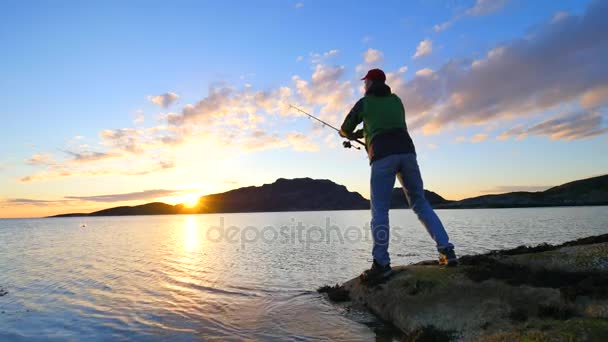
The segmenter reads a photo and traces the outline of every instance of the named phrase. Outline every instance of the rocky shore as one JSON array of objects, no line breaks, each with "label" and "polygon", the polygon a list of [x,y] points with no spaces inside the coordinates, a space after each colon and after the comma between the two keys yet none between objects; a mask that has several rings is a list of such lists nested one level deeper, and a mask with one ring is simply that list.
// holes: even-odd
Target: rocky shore
[{"label": "rocky shore", "polygon": [[524,246],[509,250],[491,252],[486,254],[461,257],[457,268],[442,268],[432,261],[405,266],[394,267],[396,273],[382,284],[366,284],[357,277],[337,286],[319,288],[333,301],[349,301],[354,305],[364,306],[383,320],[390,322],[404,332],[407,341],[546,341],[608,341],[608,234],[572,241],[557,246],[543,245],[532,247]]}]

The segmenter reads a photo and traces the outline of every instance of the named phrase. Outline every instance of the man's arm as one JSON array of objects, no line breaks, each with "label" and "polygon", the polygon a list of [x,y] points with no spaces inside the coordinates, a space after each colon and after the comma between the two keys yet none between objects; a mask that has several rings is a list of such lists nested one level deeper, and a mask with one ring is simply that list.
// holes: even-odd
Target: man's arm
[{"label": "man's arm", "polygon": [[[363,102],[361,98],[352,108],[342,124],[340,132],[339,131],[340,136],[350,138],[357,138],[353,134],[354,129],[363,121],[362,115],[363,107]],[[359,134],[363,132],[356,131],[357,135],[361,135]]]}]

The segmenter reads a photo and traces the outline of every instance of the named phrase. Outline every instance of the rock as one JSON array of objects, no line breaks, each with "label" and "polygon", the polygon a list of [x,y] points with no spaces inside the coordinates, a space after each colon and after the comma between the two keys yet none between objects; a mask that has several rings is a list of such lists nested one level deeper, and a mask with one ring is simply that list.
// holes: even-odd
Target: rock
[{"label": "rock", "polygon": [[7,291],[0,287],[0,297],[4,296],[8,294],[8,291]]},{"label": "rock", "polygon": [[340,293],[340,299],[349,298],[357,304],[365,306],[382,319],[392,323],[404,332],[407,341],[433,341],[509,341],[513,340],[598,341],[604,340],[608,334],[608,234],[570,242],[557,246],[521,247],[506,251],[497,251],[482,255],[466,256],[459,259],[460,265],[455,268],[443,268],[432,262],[425,262],[413,265],[393,267],[396,273],[384,283],[375,285],[363,283],[357,277],[341,285],[330,288],[332,293]]},{"label": "rock", "polygon": [[343,287],[338,284],[334,285],[336,286],[332,286],[326,285],[321,287],[316,291],[319,293],[327,293],[329,299],[333,302],[345,302],[350,300],[349,294],[350,293],[343,288]]}]

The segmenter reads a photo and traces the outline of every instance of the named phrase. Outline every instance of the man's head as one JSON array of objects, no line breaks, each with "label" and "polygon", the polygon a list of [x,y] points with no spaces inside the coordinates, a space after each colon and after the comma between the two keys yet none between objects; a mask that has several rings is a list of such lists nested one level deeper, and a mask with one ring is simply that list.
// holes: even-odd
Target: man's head
[{"label": "man's head", "polygon": [[384,83],[386,80],[386,76],[384,72],[380,69],[372,69],[367,72],[367,74],[361,80],[365,80],[365,90],[367,91],[371,86],[374,82],[380,82]]}]

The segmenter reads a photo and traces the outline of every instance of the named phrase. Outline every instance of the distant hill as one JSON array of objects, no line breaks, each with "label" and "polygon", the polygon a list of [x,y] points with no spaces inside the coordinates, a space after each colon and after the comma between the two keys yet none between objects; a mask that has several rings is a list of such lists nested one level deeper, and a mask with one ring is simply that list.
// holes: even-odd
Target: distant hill
[{"label": "distant hill", "polygon": [[[402,188],[394,188],[392,193],[391,202],[391,208],[393,209],[410,208],[409,203],[406,198],[405,194]],[[438,205],[453,202],[443,198],[443,197],[434,192],[428,190],[424,190],[426,198],[434,208]]]},{"label": "distant hill", "polygon": [[369,208],[369,201],[356,192],[350,192],[345,186],[337,184],[329,180],[317,180],[309,178],[289,179],[281,178],[271,184],[266,184],[259,187],[253,186],[241,188],[222,193],[204,196],[200,200],[200,213],[254,212],[277,211],[338,210],[363,209]]},{"label": "distant hill", "polygon": [[513,192],[502,194],[486,195],[440,204],[436,207],[441,208],[502,208],[525,207],[564,206],[599,205],[608,205],[608,175],[605,175],[576,181],[557,186],[544,191],[534,192]]},{"label": "distant hill", "polygon": [[[349,191],[345,186],[337,184],[329,180],[317,180],[309,178],[289,179],[280,178],[273,183],[260,186],[249,186],[221,193],[202,196],[195,208],[186,208],[183,204],[173,205],[158,202],[135,206],[124,206],[107,209],[87,214],[82,213],[57,215],[53,217],[90,216],[162,215],[173,214],[254,212],[337,210],[346,210],[369,209],[369,201],[356,192]],[[462,208],[500,208],[523,207],[598,205],[608,205],[608,175],[604,175],[563,184],[541,192],[514,192],[502,194],[481,196],[455,201],[450,201],[431,191],[425,190],[426,197],[435,208],[455,209]],[[392,191],[391,208],[409,208],[404,193],[399,187]]]},{"label": "distant hill", "polygon": [[332,210],[346,210],[369,209],[369,201],[356,192],[349,191],[345,186],[337,184],[329,180],[317,180],[309,178],[289,179],[280,178],[273,183],[260,186],[251,186],[237,189],[222,193],[207,195],[201,197],[197,206],[193,208],[186,208],[181,204],[173,206],[163,203],[152,203],[136,206],[124,206],[107,209],[87,214],[65,214],[53,217],[91,216],[159,215],[172,214],[258,212],[297,211]]}]

